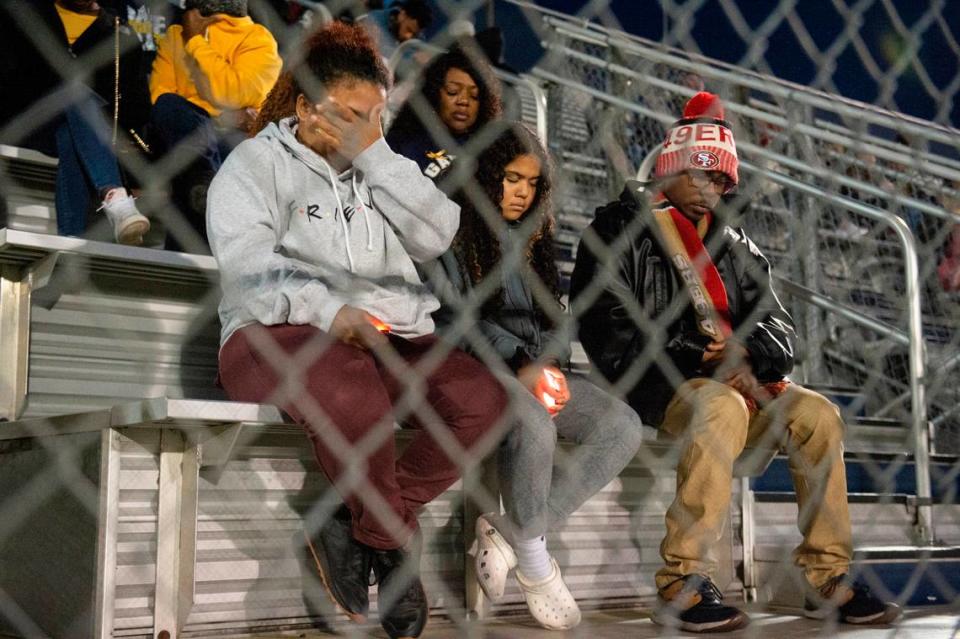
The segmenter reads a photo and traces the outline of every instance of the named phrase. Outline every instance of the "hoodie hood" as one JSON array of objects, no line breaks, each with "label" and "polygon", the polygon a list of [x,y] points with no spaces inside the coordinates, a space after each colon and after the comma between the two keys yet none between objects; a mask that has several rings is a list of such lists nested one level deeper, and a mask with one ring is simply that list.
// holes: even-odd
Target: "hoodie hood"
[{"label": "hoodie hood", "polygon": [[[256,136],[276,141],[294,157],[330,183],[330,174],[335,171],[329,163],[311,149],[300,142],[296,135],[298,123],[296,115],[283,119],[278,122],[269,124]],[[338,176],[342,178],[350,178],[354,172],[353,166]]]},{"label": "hoodie hood", "polygon": [[209,16],[214,14],[221,13],[236,17],[245,17],[248,15],[247,0],[186,0],[184,5],[186,10],[194,9],[198,9],[202,16]]}]

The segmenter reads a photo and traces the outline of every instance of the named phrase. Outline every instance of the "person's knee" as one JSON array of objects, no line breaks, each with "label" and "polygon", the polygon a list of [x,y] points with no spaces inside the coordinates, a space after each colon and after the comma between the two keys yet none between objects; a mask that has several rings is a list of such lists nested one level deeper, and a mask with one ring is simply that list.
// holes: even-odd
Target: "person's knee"
[{"label": "person's knee", "polygon": [[805,440],[815,433],[821,437],[826,437],[833,440],[842,441],[844,434],[844,424],[838,406],[825,397],[817,393],[804,393],[796,401],[793,407],[795,428],[798,436]]},{"label": "person's knee", "polygon": [[510,422],[511,426],[504,442],[508,448],[515,449],[521,448],[542,451],[545,458],[552,459],[558,439],[557,430],[552,420],[543,408],[534,403],[526,403],[519,399],[514,399],[505,412],[511,417]]},{"label": "person's knee", "polygon": [[177,94],[171,93],[166,93],[159,96],[150,111],[150,122],[153,133],[160,136],[169,142],[174,141],[199,127],[202,121],[202,117],[188,100]]},{"label": "person's knee", "polygon": [[472,380],[469,392],[464,393],[461,399],[461,409],[470,415],[486,417],[485,421],[492,423],[498,420],[505,413],[508,402],[508,396],[502,385],[497,381],[493,375],[484,368]]},{"label": "person's knee", "polygon": [[687,405],[689,409],[682,413],[688,421],[684,423],[671,423],[666,431],[676,437],[681,437],[701,448],[710,449],[717,453],[723,453],[724,457],[736,457],[746,444],[750,418],[750,414],[743,396],[736,390],[722,383],[699,379],[682,387],[678,392],[680,401]]},{"label": "person's knee", "polygon": [[188,103],[182,96],[172,93],[164,93],[159,96],[153,105],[151,111],[151,119],[160,124],[166,124],[170,118],[174,117],[184,109]]},{"label": "person's knee", "polygon": [[467,431],[483,431],[495,425],[505,429],[510,416],[507,411],[508,395],[503,386],[483,364],[461,351],[453,350],[444,365],[449,374],[433,377],[427,392],[448,424],[456,430]]},{"label": "person's knee", "polygon": [[643,424],[636,412],[631,409],[616,423],[620,424],[618,431],[618,437],[625,449],[631,453],[631,455],[636,454],[643,442]]},{"label": "person's knee", "polygon": [[622,402],[614,402],[606,413],[599,416],[595,425],[596,433],[601,440],[618,444],[625,450],[635,453],[642,443],[643,437],[643,424],[637,413],[628,405]]},{"label": "person's knee", "polygon": [[746,432],[749,416],[749,412],[743,395],[732,387],[722,383],[710,381],[689,393],[688,399],[695,407],[694,413],[700,416],[706,427],[719,429],[732,428]]}]

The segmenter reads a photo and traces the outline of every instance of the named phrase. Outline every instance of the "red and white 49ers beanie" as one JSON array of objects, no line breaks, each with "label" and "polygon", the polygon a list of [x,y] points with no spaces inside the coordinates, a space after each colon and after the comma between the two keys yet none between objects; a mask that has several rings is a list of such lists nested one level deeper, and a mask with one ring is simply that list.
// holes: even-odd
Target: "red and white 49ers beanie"
[{"label": "red and white 49ers beanie", "polygon": [[693,96],[685,106],[682,119],[678,120],[668,132],[655,166],[655,178],[661,178],[671,176],[691,169],[722,172],[728,176],[731,189],[738,183],[738,159],[734,138],[728,123],[724,119],[724,109],[719,96],[706,92],[700,92]]}]

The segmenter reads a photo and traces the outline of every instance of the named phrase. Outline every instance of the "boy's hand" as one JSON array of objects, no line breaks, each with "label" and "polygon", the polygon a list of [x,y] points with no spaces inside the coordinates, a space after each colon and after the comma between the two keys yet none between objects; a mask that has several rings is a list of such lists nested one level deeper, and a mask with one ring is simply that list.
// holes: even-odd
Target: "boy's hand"
[{"label": "boy's hand", "polygon": [[706,345],[702,359],[702,363],[705,367],[709,367],[717,365],[723,360],[726,343],[725,341],[713,341]]},{"label": "boy's hand", "polygon": [[712,342],[708,344],[703,361],[708,361],[707,356],[711,355],[709,360],[715,370],[715,377],[719,380],[747,396],[755,398],[760,391],[760,385],[753,373],[749,353],[741,343],[728,340],[720,344],[719,350],[715,346],[718,342]]}]

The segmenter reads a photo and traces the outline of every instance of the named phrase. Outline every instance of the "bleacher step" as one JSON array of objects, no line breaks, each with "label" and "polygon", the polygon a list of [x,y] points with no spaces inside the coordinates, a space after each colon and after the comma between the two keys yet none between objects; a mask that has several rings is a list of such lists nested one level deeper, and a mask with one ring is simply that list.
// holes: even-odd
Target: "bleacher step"
[{"label": "bleacher step", "polygon": [[[932,606],[956,603],[956,595],[960,590],[960,546],[870,546],[856,547],[854,553],[853,574],[882,596],[890,597],[907,606]],[[789,557],[789,550],[775,544],[755,547],[760,583],[758,596],[773,608],[798,609],[804,604],[799,572],[791,579],[782,579],[784,557]]]},{"label": "bleacher step", "polygon": [[[848,493],[847,498],[849,504],[892,504],[909,505],[915,502],[915,496],[904,493]],[[754,499],[755,503],[796,503],[796,496],[793,492],[779,491],[754,491]]]},{"label": "bleacher step", "polygon": [[[844,455],[848,491],[852,494],[881,494],[888,495],[899,494],[916,495],[916,473],[912,455],[905,453],[847,451]],[[935,455],[930,457],[930,472],[933,479],[933,503],[953,503],[960,492],[960,476],[950,474],[950,470],[960,461],[957,455]],[[785,455],[778,455],[762,475],[751,480],[751,488],[757,493],[793,493],[793,484]]]}]

